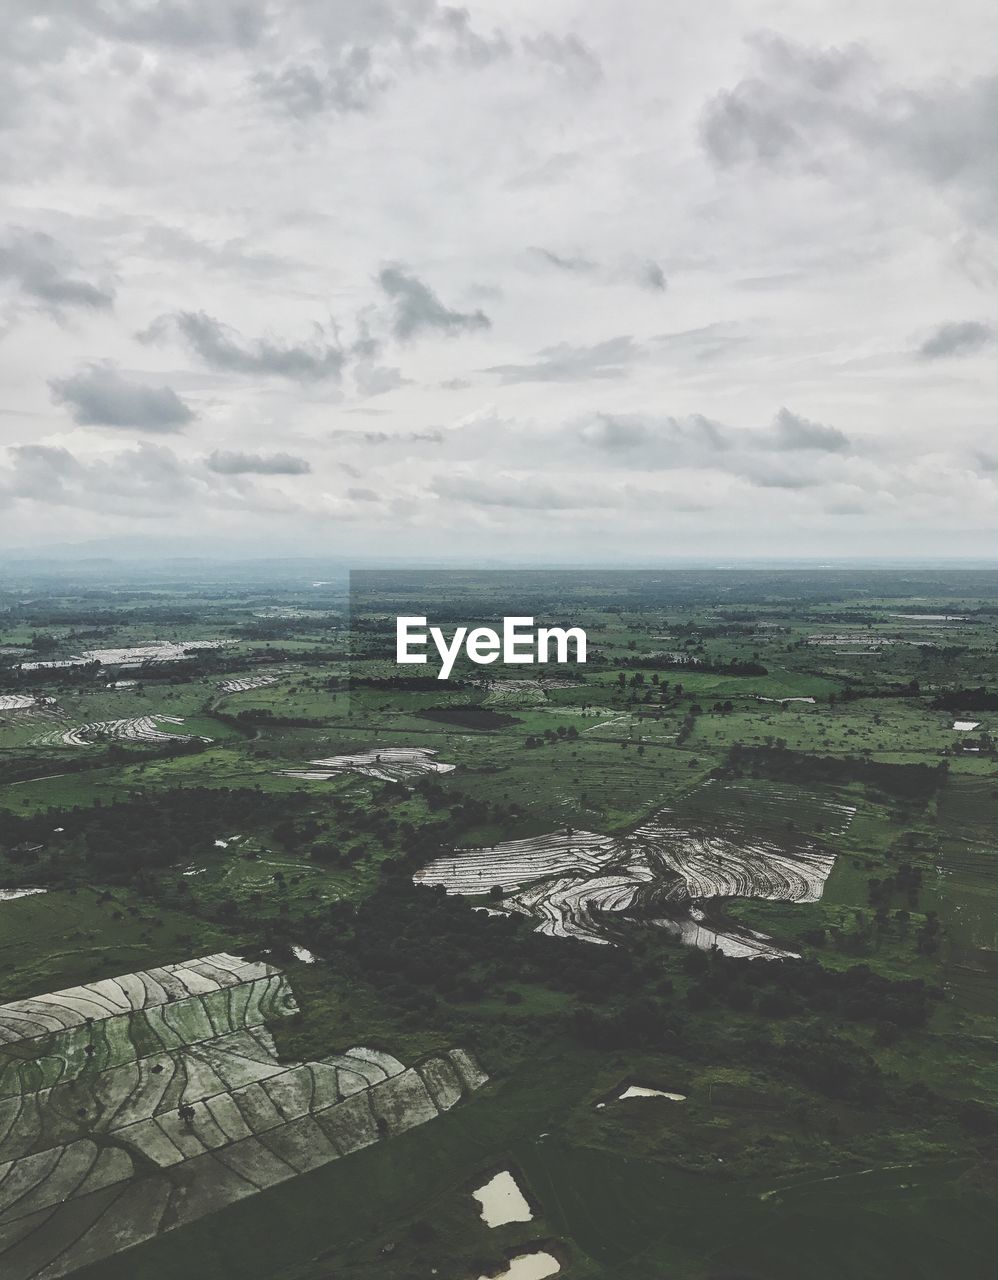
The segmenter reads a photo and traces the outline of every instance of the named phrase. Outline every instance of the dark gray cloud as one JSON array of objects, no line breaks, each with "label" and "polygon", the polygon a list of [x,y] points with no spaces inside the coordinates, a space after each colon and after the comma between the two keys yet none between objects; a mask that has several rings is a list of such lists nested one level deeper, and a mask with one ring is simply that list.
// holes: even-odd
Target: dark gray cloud
[{"label": "dark gray cloud", "polygon": [[651,259],[641,265],[638,275],[640,283],[645,287],[657,292],[664,292],[667,288],[667,279],[664,271],[660,264]]},{"label": "dark gray cloud", "polygon": [[832,131],[854,128],[855,116],[850,116],[848,96],[853,85],[872,70],[871,58],[855,44],[842,49],[810,49],[768,33],[750,40],[758,72],[714,96],[703,111],[699,134],[709,157],[721,168],[748,162],[775,164],[801,157],[814,164],[820,144]]},{"label": "dark gray cloud", "polygon": [[281,452],[269,454],[221,451],[215,450],[206,460],[206,464],[211,471],[224,475],[256,474],[263,475],[304,475],[311,473],[311,466],[307,459],[299,456]]},{"label": "dark gray cloud", "polygon": [[622,377],[626,367],[640,357],[642,351],[631,336],[623,335],[590,345],[580,346],[564,343],[542,349],[538,354],[538,360],[531,364],[508,364],[489,367],[486,371],[497,374],[503,383],[542,382],[564,382]]},{"label": "dark gray cloud", "polygon": [[306,3],[308,38],[304,43],[315,51],[308,59],[293,57],[254,76],[254,83],[262,98],[301,120],[323,113],[344,114],[365,112],[408,71],[431,70],[444,63],[477,69],[510,57],[514,51],[510,40],[500,29],[487,34],[475,29],[467,9],[440,5],[431,0],[385,3],[376,0],[344,12]]},{"label": "dark gray cloud", "polygon": [[671,417],[647,417],[638,413],[595,413],[591,420],[583,422],[577,429],[577,435],[581,442],[606,453],[619,454],[622,463],[640,461],[641,466],[667,466],[717,465],[711,454],[722,452],[731,447],[732,430],[696,412],[684,420]]},{"label": "dark gray cloud", "polygon": [[928,360],[972,354],[992,345],[996,339],[996,334],[991,325],[978,321],[947,322],[940,326],[921,343],[917,354],[923,359]]},{"label": "dark gray cloud", "polygon": [[823,452],[843,452],[850,448],[850,440],[840,429],[809,420],[793,413],[785,408],[781,408],[773,423],[773,439],[767,446],[779,450],[811,450]]},{"label": "dark gray cloud", "polygon": [[88,508],[103,514],[114,513],[146,518],[176,510],[176,504],[197,495],[188,469],[170,449],[141,443],[137,448],[106,458],[84,461],[63,447],[32,445],[11,447],[8,451],[12,461],[10,468],[0,473],[0,491],[11,498],[28,499],[49,505]]},{"label": "dark gray cloud", "polygon": [[582,255],[560,255],[546,248],[538,246],[531,249],[531,253],[539,256],[548,264],[566,272],[581,274],[589,274],[597,269],[597,263]]},{"label": "dark gray cloud", "polygon": [[940,79],[918,86],[895,83],[867,51],[855,44],[829,48],[807,47],[768,33],[750,40],[754,64],[752,73],[732,88],[717,93],[706,105],[700,121],[700,137],[709,158],[721,169],[752,164],[830,174],[840,170],[848,172],[861,160],[881,171],[890,167],[925,180],[939,190],[951,192],[975,220],[994,224],[998,183],[998,132],[993,128],[998,111],[998,75]]},{"label": "dark gray cloud", "polygon": [[402,265],[391,265],[382,269],[378,276],[378,283],[393,305],[392,330],[397,339],[406,340],[428,332],[434,332],[450,336],[490,329],[490,318],[481,309],[468,313],[450,309],[444,305],[432,289]]},{"label": "dark gray cloud", "polygon": [[192,421],[196,414],[169,386],[150,386],[125,379],[112,364],[95,363],[67,378],[51,380],[49,384],[54,401],[69,406],[75,424],[82,426],[105,426],[163,433],[177,432]]},{"label": "dark gray cloud", "polygon": [[108,286],[96,284],[79,276],[78,266],[66,249],[48,234],[9,226],[0,236],[0,279],[11,281],[23,295],[35,303],[54,311],[66,308],[109,309],[114,302],[114,290]]},{"label": "dark gray cloud", "polygon": [[0,502],[30,501],[50,507],[75,508],[98,516],[103,520],[116,515],[138,520],[165,519],[176,525],[179,515],[201,501],[218,509],[227,508],[250,514],[253,519],[266,512],[281,513],[299,510],[298,503],[273,488],[257,489],[249,482],[232,486],[205,465],[181,458],[168,447],[146,443],[116,454],[87,457],[60,447],[35,445],[8,448],[9,465],[0,467]]},{"label": "dark gray cloud", "polygon": [[276,376],[303,382],[340,379],[346,357],[339,345],[330,342],[322,329],[317,327],[317,336],[309,341],[287,345],[268,338],[246,341],[233,329],[203,312],[179,311],[160,317],[137,337],[144,341],[158,341],[170,335],[177,335],[210,367],[225,371],[253,375]]},{"label": "dark gray cloud", "polygon": [[20,64],[56,62],[71,50],[88,49],[102,42],[205,57],[236,52],[249,58],[262,47],[268,51],[267,69],[248,77],[264,98],[300,117],[321,113],[364,111],[406,72],[433,71],[443,66],[479,69],[516,57],[551,67],[571,85],[592,85],[602,75],[597,57],[577,36],[546,33],[518,41],[498,27],[488,31],[476,26],[467,8],[428,0],[368,0],[330,5],[327,0],[286,0],[278,6],[267,0],[75,0],[69,7],[63,0],[9,0],[5,36]]},{"label": "dark gray cloud", "polygon": [[325,112],[344,114],[368,110],[376,97],[392,83],[389,76],[376,72],[370,50],[362,47],[352,47],[342,52],[335,63],[319,66],[303,63],[289,63],[275,72],[265,71],[255,76],[255,83],[264,100],[274,103],[296,118],[303,119]]},{"label": "dark gray cloud", "polygon": [[8,451],[12,461],[10,469],[0,477],[0,490],[9,498],[25,498],[54,503],[60,502],[68,484],[82,474],[82,467],[70,450],[61,447],[38,445],[11,446]]},{"label": "dark gray cloud", "polygon": [[[565,439],[572,442],[564,451],[578,463],[649,472],[679,470],[725,473],[758,487],[801,489],[825,482],[830,474],[841,475],[849,458],[858,451],[839,429],[805,419],[783,408],[766,428],[734,428],[697,413],[684,418],[597,413],[566,427]],[[590,450],[602,456],[593,459]]]},{"label": "dark gray cloud", "polygon": [[467,66],[482,67],[511,56],[513,52],[513,47],[508,37],[500,30],[494,30],[490,35],[484,35],[473,28],[468,10],[462,7],[446,6],[439,10],[440,29],[448,35],[452,43],[449,51],[454,60]]}]

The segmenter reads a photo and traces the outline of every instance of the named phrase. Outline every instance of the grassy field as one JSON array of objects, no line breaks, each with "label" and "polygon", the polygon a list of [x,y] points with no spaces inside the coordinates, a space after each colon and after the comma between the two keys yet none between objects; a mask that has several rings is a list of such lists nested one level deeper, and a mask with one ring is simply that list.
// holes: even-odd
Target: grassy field
[{"label": "grassy field", "polygon": [[105,890],[96,888],[59,890],[0,903],[3,927],[0,933],[0,979],[4,1001],[71,986],[84,979],[91,981],[177,960],[181,956],[204,954],[223,949],[234,941],[232,933],[178,910],[154,906],[136,894],[118,889]]},{"label": "grassy field", "polygon": [[[911,1161],[877,1167],[835,1167],[764,1179],[711,1178],[679,1171],[649,1154],[626,1154],[601,1147],[591,1100],[596,1063],[577,1055],[537,1060],[435,1124],[396,1140],[387,1162],[379,1151],[364,1152],[229,1209],[213,1218],[81,1276],[111,1280],[140,1273],[149,1280],[174,1280],[199,1268],[203,1274],[234,1272],[251,1280],[272,1276],[300,1280],[327,1276],[334,1256],[337,1276],[377,1274],[391,1280],[418,1274],[462,1274],[469,1261],[491,1270],[506,1253],[538,1241],[552,1241],[569,1274],[580,1277],[673,1276],[692,1279],[734,1267],[794,1280],[805,1256],[809,1273],[830,1279],[846,1274],[871,1280],[889,1273],[931,1277],[955,1257],[962,1275],[986,1280],[998,1238],[986,1188],[975,1186],[968,1160]],[[489,1231],[481,1222],[469,1193],[479,1175],[498,1165],[514,1168],[538,1214],[532,1222]],[[582,1106],[590,1117],[588,1145],[558,1136],[560,1117]],[[721,1128],[714,1149],[727,1150],[731,1140]],[[643,1102],[627,1104],[665,1110],[669,1103]],[[620,1123],[641,1125],[641,1118],[627,1116]],[[653,1121],[667,1126],[675,1111]],[[850,1222],[849,1238],[843,1238],[841,1222]]]}]

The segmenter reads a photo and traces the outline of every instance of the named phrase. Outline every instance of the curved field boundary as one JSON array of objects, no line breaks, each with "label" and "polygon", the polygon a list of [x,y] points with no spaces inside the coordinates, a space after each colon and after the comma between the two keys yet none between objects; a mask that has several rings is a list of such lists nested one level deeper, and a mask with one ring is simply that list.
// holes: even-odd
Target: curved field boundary
[{"label": "curved field boundary", "polygon": [[230,693],[243,692],[268,686],[277,683],[277,676],[262,675],[230,679],[222,682],[217,686],[222,693]]},{"label": "curved field boundary", "polygon": [[[161,724],[183,725],[183,717],[165,715],[147,716],[106,721],[92,722],[63,731],[57,731],[46,734],[35,740],[36,745],[89,747],[101,741],[162,743],[190,741],[193,735],[179,733],[159,728]],[[203,736],[202,741],[212,741]]]}]

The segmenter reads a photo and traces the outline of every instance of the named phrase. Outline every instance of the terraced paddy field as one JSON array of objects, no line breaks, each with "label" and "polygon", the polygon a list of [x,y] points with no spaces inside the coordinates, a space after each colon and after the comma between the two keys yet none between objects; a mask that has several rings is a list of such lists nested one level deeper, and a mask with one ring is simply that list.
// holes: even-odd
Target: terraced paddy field
[{"label": "terraced paddy field", "polygon": [[60,731],[54,731],[35,740],[35,745],[72,746],[90,746],[97,742],[108,741],[162,743],[178,739],[189,740],[192,735],[183,732],[184,718],[169,716],[144,716],[137,718],[95,722]]},{"label": "terraced paddy field", "polygon": [[340,774],[352,772],[368,777],[390,782],[399,782],[426,774],[451,772],[456,766],[434,759],[436,752],[430,748],[408,747],[383,747],[353,754],[347,754],[309,761],[307,770],[285,771],[285,776],[298,778],[307,781],[326,781]]},{"label": "terraced paddy field", "polygon": [[0,1266],[12,1280],[67,1275],[90,1263],[437,1117],[487,1080],[473,1059],[460,1048],[426,1058],[410,1069],[384,1051],[355,1046],[318,1062],[281,1064],[267,1022],[298,1011],[285,976],[271,965],[221,953],[0,1005],[0,1126],[5,1161],[0,1167]]},{"label": "terraced paddy field", "polygon": [[[415,873],[416,884],[444,886],[448,892],[478,896],[489,893],[497,908],[539,918],[539,932],[601,943],[611,942],[613,918],[642,919],[693,945],[734,955],[775,957],[786,954],[759,933],[709,927],[708,909],[714,899],[753,898],[806,902],[818,900],[835,858],[830,849],[807,841],[787,841],[784,821],[782,841],[740,838],[735,827],[688,828],[677,824],[677,814],[664,809],[623,837],[604,836],[574,828],[487,848],[453,850]],[[842,834],[855,814],[855,807],[806,797],[830,829]],[[738,789],[715,784],[706,800],[687,796],[678,811],[716,806],[722,812],[735,801],[725,793]],[[768,812],[781,811],[800,797],[787,787],[771,796]]]}]

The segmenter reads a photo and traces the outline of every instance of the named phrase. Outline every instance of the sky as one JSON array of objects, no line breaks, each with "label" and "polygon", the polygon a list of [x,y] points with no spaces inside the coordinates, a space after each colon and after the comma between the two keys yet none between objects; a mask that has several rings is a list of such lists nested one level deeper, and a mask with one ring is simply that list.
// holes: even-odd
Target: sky
[{"label": "sky", "polygon": [[998,551],[998,8],[984,0],[751,0],[692,6],[645,0],[514,0],[463,7],[412,0],[5,0],[0,85],[0,546],[37,551],[66,544],[244,549],[247,554],[632,561],[694,556],[987,556]]}]

